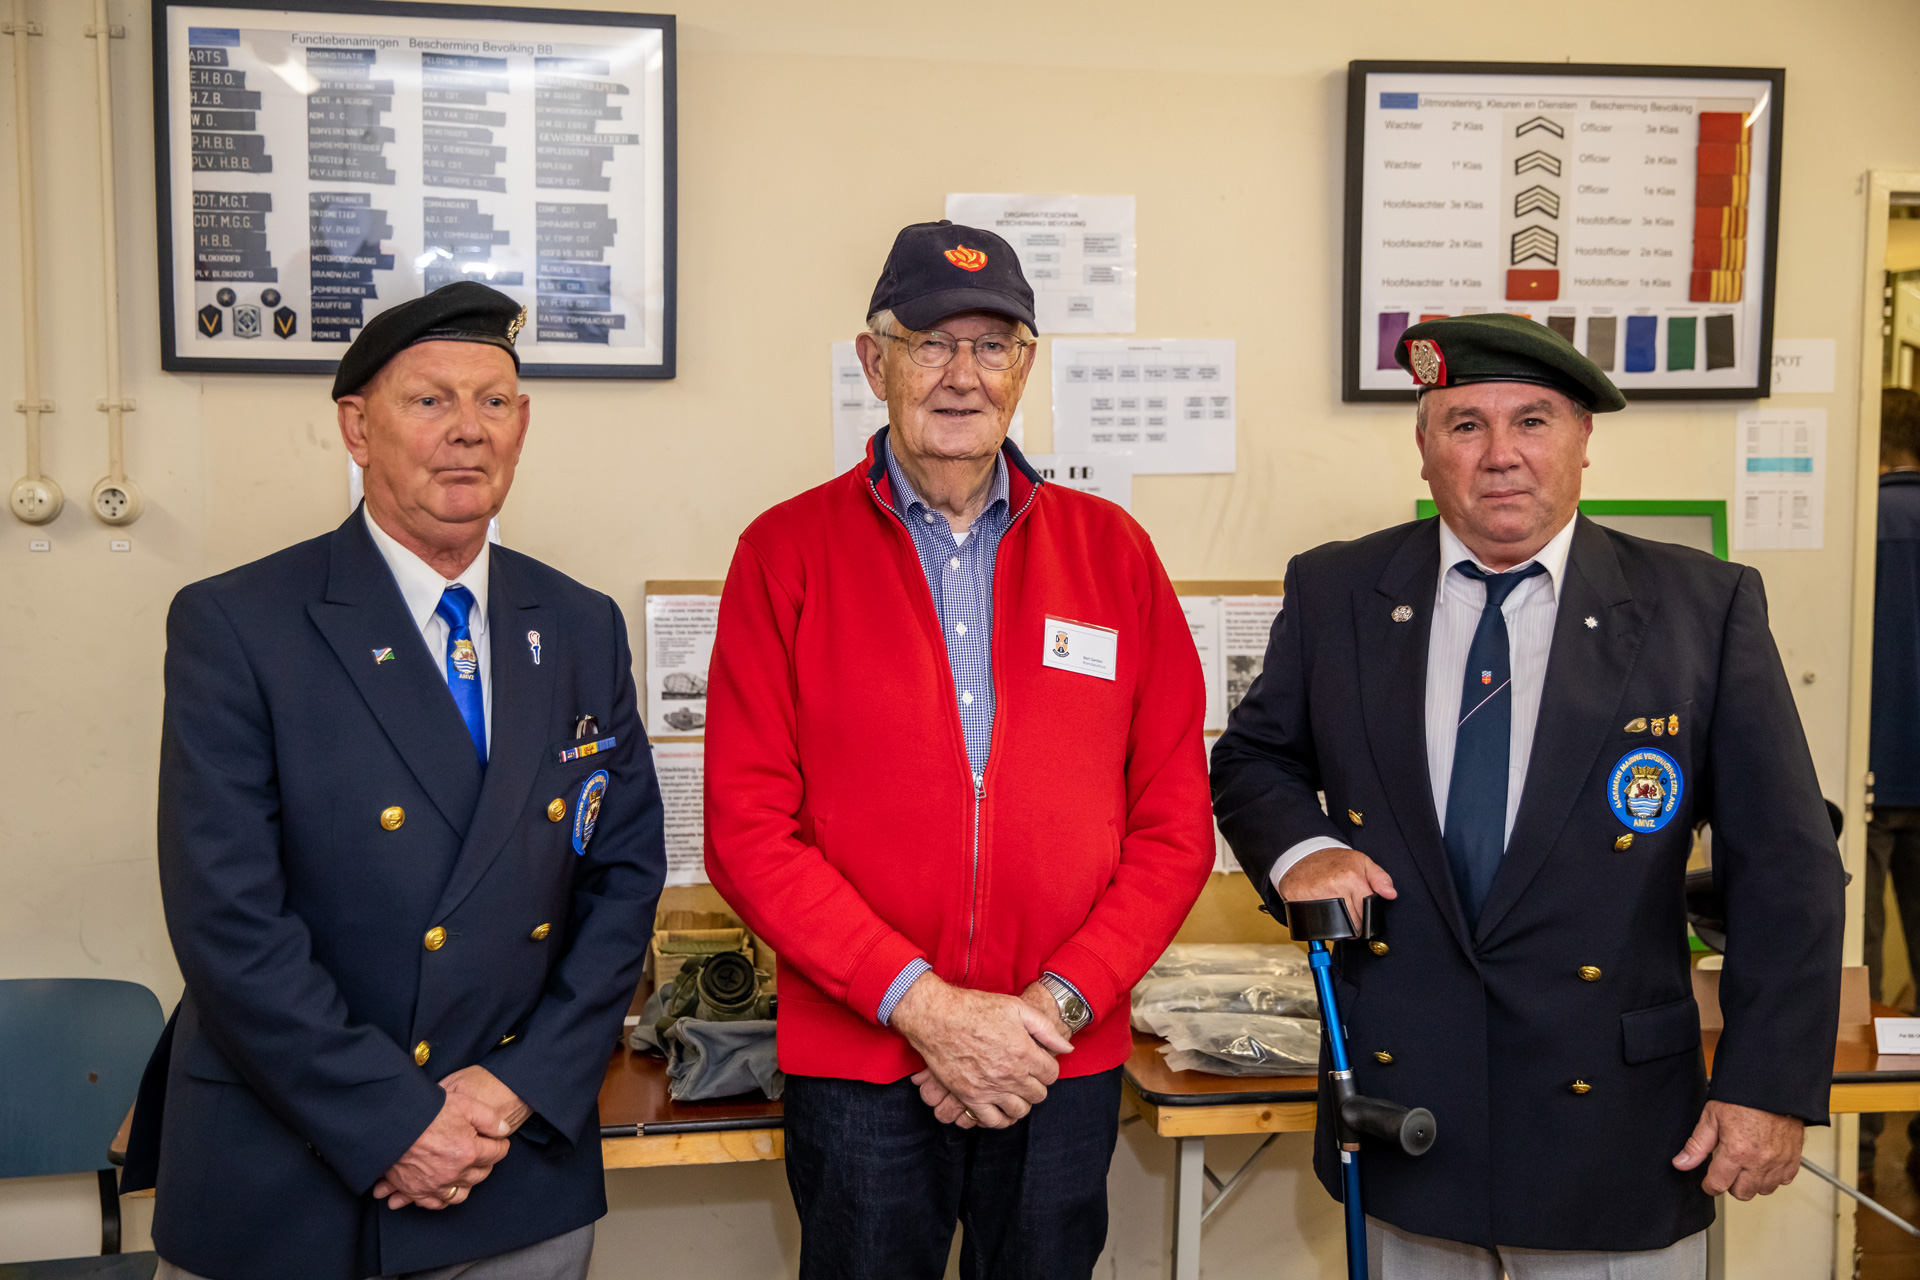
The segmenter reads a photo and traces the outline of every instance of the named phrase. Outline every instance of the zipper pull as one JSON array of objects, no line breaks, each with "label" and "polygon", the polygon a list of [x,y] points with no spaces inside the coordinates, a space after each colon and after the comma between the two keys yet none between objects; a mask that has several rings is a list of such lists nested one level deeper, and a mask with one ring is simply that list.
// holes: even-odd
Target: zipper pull
[{"label": "zipper pull", "polygon": [[977,773],[973,775],[975,799],[978,800],[984,797],[984,775]]}]

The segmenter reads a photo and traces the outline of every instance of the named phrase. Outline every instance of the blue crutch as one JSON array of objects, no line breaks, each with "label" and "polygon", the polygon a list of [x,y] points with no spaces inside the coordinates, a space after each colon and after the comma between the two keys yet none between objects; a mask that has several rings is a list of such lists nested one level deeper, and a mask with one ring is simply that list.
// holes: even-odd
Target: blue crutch
[{"label": "blue crutch", "polygon": [[1330,1056],[1329,1090],[1334,1100],[1335,1137],[1341,1163],[1349,1279],[1368,1280],[1365,1215],[1361,1199],[1359,1167],[1360,1140],[1363,1135],[1394,1144],[1410,1156],[1422,1156],[1436,1141],[1436,1123],[1430,1111],[1357,1094],[1353,1081],[1344,1029],[1332,983],[1330,941],[1372,939],[1376,899],[1370,895],[1363,902],[1363,918],[1357,929],[1342,898],[1285,903],[1286,923],[1292,938],[1309,944],[1309,961]]}]

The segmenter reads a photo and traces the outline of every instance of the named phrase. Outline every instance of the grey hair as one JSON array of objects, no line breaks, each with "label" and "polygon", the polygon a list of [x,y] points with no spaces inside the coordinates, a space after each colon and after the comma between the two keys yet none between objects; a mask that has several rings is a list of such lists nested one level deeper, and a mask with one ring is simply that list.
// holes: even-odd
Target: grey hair
[{"label": "grey hair", "polygon": [[[903,323],[899,321],[891,309],[884,309],[870,315],[867,321],[868,331],[877,336],[902,336],[909,331]],[[1025,322],[1015,320],[1015,336],[1025,341],[1031,341],[1035,335]]]}]

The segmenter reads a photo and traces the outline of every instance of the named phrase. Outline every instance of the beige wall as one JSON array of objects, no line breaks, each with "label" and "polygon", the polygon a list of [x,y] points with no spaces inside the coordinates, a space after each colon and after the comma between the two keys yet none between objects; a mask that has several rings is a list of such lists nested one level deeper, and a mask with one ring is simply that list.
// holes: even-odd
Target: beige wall
[{"label": "beige wall", "polygon": [[[1130,192],[1139,198],[1139,333],[1239,339],[1239,473],[1140,479],[1134,505],[1176,578],[1276,578],[1296,551],[1405,519],[1421,492],[1405,409],[1341,405],[1336,382],[1344,63],[1357,57],[1787,66],[1778,334],[1839,339],[1839,369],[1858,368],[1863,169],[1920,162],[1908,101],[1920,10],[1904,0],[1512,5],[1485,0],[1396,8],[1268,3],[944,5],[685,1],[680,4],[680,377],[671,383],[532,383],[535,428],[503,529],[507,541],[612,594],[633,615],[644,579],[718,577],[746,520],[830,471],[826,344],[855,332],[885,247],[900,224],[940,216],[946,191]],[[0,530],[0,974],[125,977],[149,983],[169,1006],[180,990],[157,903],[152,837],[164,611],[178,586],[328,529],[345,515],[345,463],[321,377],[167,376],[158,371],[148,19],[144,3],[111,0],[130,36],[113,44],[127,386],[129,470],[149,499],[129,554],[113,554],[83,500],[105,468],[97,203],[90,43],[80,0],[32,0],[48,35],[33,41],[46,389],[60,408],[48,421],[48,469],[70,494],[49,554],[29,554],[25,525]],[[778,1167],[614,1174],[598,1275],[632,1274],[712,1240],[705,1275],[771,1277],[791,1269],[796,1235]],[[1843,792],[1853,397],[1844,381],[1837,395],[1789,398],[1831,413],[1826,551],[1753,554],[1771,590],[1774,624],[1828,794]],[[1735,404],[1638,405],[1597,429],[1587,494],[1599,497],[1730,497]],[[1304,1175],[1305,1143],[1291,1138],[1207,1231],[1209,1275],[1335,1275],[1341,1258],[1332,1208]],[[1158,1275],[1169,1203],[1170,1151],[1134,1126],[1115,1161],[1114,1275]],[[89,1186],[0,1187],[0,1259],[86,1249]],[[20,397],[11,120],[0,153],[0,400]],[[1826,1274],[1828,1200],[1800,1187],[1793,1232],[1765,1233],[1775,1274]],[[1043,367],[1026,410],[1030,444],[1044,450],[1052,435]],[[946,119],[944,143],[909,142],[901,111]],[[20,426],[6,413],[0,436],[6,481],[20,472]],[[1215,1164],[1238,1160],[1245,1143],[1219,1142]]]}]

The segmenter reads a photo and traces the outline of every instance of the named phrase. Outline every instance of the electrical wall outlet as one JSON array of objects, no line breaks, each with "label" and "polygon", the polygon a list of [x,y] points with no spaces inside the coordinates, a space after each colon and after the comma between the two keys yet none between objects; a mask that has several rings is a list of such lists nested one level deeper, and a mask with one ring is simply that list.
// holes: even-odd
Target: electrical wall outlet
[{"label": "electrical wall outlet", "polygon": [[23,522],[35,525],[48,523],[59,515],[64,505],[64,496],[59,485],[50,479],[26,477],[17,481],[10,492],[10,507],[14,515]]},{"label": "electrical wall outlet", "polygon": [[98,482],[92,491],[91,502],[94,514],[104,523],[115,526],[129,524],[138,519],[143,509],[143,498],[138,488],[132,481],[125,479],[115,480],[109,477]]}]

